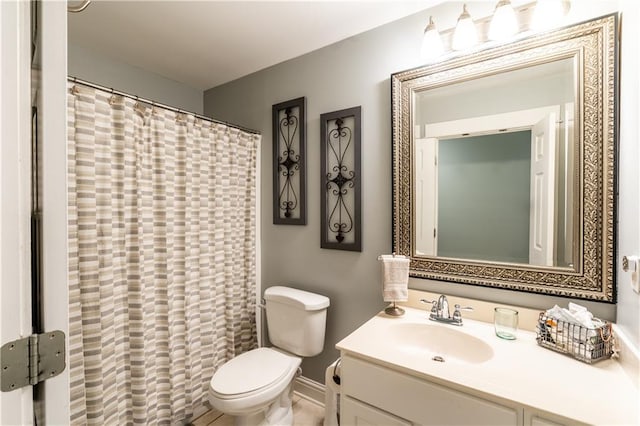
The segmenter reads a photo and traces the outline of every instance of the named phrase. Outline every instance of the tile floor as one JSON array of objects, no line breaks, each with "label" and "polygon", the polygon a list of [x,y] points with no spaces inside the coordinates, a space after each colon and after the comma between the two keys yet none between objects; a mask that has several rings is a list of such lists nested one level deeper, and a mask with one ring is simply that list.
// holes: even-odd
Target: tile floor
[{"label": "tile floor", "polygon": [[[324,407],[316,403],[294,394],[293,403],[294,426],[322,426],[324,419]],[[231,416],[222,414],[214,410],[204,414],[192,422],[191,426],[233,426],[234,422]]]}]

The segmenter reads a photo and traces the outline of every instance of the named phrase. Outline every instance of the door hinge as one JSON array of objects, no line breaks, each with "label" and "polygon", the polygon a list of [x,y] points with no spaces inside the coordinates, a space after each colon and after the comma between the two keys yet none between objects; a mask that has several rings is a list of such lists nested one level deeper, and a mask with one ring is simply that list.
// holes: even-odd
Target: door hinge
[{"label": "door hinge", "polygon": [[36,384],[61,373],[66,368],[65,355],[65,333],[59,330],[51,332],[36,334],[4,344],[0,350],[0,361],[1,365],[0,376],[0,391],[6,392],[30,385]]}]

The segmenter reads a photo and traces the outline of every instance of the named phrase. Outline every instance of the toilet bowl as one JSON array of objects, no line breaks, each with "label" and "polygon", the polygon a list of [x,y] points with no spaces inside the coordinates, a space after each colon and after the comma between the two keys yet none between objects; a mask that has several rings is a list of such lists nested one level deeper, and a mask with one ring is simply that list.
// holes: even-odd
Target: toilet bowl
[{"label": "toilet bowl", "polygon": [[323,296],[287,287],[270,287],[265,292],[265,305],[270,340],[278,347],[271,348],[261,347],[244,353],[230,360],[219,368],[211,379],[208,393],[209,401],[214,408],[224,413],[234,416],[236,425],[293,425],[292,398],[294,378],[299,374],[302,357],[316,355],[322,352],[326,319],[326,310],[329,304],[329,299]]},{"label": "toilet bowl", "polygon": [[[301,363],[301,358],[270,348],[259,348],[242,354],[223,365],[212,378],[209,389],[209,402],[220,411],[235,416],[240,420],[245,417],[253,420],[246,424],[282,424],[289,415],[286,405],[286,399],[290,397],[291,386]],[[271,422],[263,421],[262,417],[271,419]],[[277,406],[273,404],[279,399]],[[271,407],[272,413],[267,409]]]}]

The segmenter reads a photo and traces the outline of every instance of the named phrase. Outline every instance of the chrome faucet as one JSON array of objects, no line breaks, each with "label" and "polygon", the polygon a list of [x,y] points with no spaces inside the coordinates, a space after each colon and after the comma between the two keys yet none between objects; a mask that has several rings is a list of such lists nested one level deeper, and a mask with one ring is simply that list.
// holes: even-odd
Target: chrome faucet
[{"label": "chrome faucet", "polygon": [[424,299],[419,299],[423,303],[427,303],[432,305],[430,313],[429,319],[434,321],[461,326],[463,325],[461,313],[462,310],[468,311],[472,311],[473,307],[462,307],[458,304],[454,304],[454,310],[453,314],[450,313],[448,301],[446,295],[440,295],[437,301],[431,301]]}]

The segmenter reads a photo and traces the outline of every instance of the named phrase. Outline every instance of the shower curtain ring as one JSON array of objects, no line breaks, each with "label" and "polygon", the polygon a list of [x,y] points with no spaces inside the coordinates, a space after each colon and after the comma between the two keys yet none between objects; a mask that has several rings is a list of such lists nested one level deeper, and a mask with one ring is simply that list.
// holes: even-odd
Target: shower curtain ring
[{"label": "shower curtain ring", "polygon": [[116,101],[116,97],[114,93],[114,89],[112,88],[110,88],[110,93],[111,95],[109,99],[109,103],[110,105],[114,105]]}]

